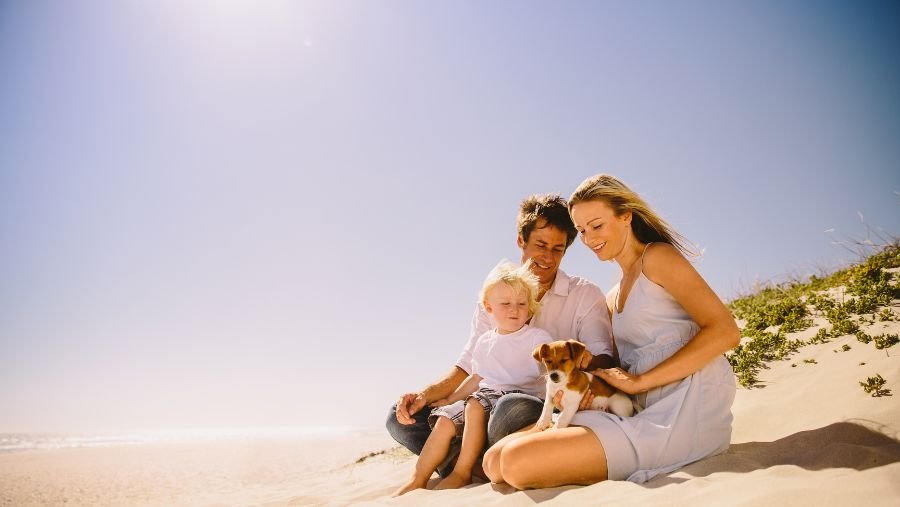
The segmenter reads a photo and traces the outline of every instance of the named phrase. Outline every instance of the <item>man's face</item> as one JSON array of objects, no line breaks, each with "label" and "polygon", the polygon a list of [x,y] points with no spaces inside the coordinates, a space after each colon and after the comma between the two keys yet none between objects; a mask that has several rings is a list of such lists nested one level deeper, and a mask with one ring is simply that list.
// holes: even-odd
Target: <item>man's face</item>
[{"label": "man's face", "polygon": [[553,282],[566,249],[566,235],[564,231],[552,225],[548,225],[546,221],[540,220],[532,231],[526,243],[520,235],[518,239],[518,245],[522,250],[522,263],[532,259],[531,271],[539,278],[541,284],[545,285]]}]

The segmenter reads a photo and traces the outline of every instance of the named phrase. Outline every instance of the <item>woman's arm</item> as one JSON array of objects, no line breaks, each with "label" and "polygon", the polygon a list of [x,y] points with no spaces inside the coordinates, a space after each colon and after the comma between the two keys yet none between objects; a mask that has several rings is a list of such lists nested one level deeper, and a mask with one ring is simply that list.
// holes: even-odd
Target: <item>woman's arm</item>
[{"label": "woman's arm", "polygon": [[740,338],[740,333],[730,312],[690,263],[672,245],[662,243],[651,245],[645,253],[643,271],[646,277],[669,292],[701,329],[688,343],[672,356],[642,375],[633,375],[619,368],[596,370],[599,376],[615,387],[629,394],[641,393],[684,378],[700,370],[716,357],[738,345]]}]

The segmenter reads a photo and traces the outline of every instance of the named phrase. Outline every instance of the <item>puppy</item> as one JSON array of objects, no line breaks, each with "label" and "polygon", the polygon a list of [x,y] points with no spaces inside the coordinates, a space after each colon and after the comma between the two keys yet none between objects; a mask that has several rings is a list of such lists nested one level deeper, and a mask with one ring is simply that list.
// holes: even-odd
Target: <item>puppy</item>
[{"label": "puppy", "polygon": [[563,390],[562,404],[563,408],[555,425],[556,428],[566,428],[576,412],[587,389],[591,389],[595,397],[590,409],[606,410],[623,417],[631,417],[634,412],[634,407],[630,398],[592,375],[577,368],[580,358],[585,349],[585,345],[575,340],[567,341],[557,341],[537,347],[533,353],[533,357],[547,368],[546,398],[542,413],[537,423],[537,428],[541,430],[550,427],[553,408],[552,398],[557,391]]}]

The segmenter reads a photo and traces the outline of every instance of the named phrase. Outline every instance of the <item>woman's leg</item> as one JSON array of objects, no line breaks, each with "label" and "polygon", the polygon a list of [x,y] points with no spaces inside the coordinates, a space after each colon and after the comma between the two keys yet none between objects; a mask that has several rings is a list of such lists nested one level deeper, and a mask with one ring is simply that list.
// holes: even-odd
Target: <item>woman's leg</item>
[{"label": "woman's leg", "polygon": [[462,445],[457,462],[451,474],[440,482],[434,489],[456,489],[472,483],[472,471],[484,447],[486,438],[487,416],[484,408],[478,400],[470,397],[465,406],[465,425],[463,430]]},{"label": "woman's leg", "polygon": [[485,474],[492,483],[503,483],[500,466],[500,457],[503,449],[511,442],[530,434],[540,432],[532,426],[506,436],[501,439],[489,448],[484,455],[482,466]]},{"label": "woman's leg", "polygon": [[409,481],[394,492],[393,496],[398,496],[415,489],[424,488],[437,467],[446,458],[451,441],[456,435],[456,427],[448,417],[440,416],[437,421],[420,454],[416,464],[413,476]]},{"label": "woman's leg", "polygon": [[498,446],[502,443],[492,457],[493,462],[488,472],[487,455],[485,469],[492,481],[498,483],[506,482],[517,489],[542,488],[574,484],[592,484],[607,479],[607,464],[605,451],[601,443],[592,430],[582,427],[573,426],[566,428],[510,435],[510,440],[498,442]]}]

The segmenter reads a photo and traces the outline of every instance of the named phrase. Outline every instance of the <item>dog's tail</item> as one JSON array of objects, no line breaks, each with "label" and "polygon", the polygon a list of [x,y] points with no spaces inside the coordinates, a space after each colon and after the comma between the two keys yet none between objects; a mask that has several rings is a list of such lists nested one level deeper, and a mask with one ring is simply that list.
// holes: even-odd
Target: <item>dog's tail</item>
[{"label": "dog's tail", "polygon": [[619,392],[615,392],[609,399],[609,406],[608,404],[609,411],[622,417],[631,417],[635,412],[636,406],[631,398],[623,393]]}]

